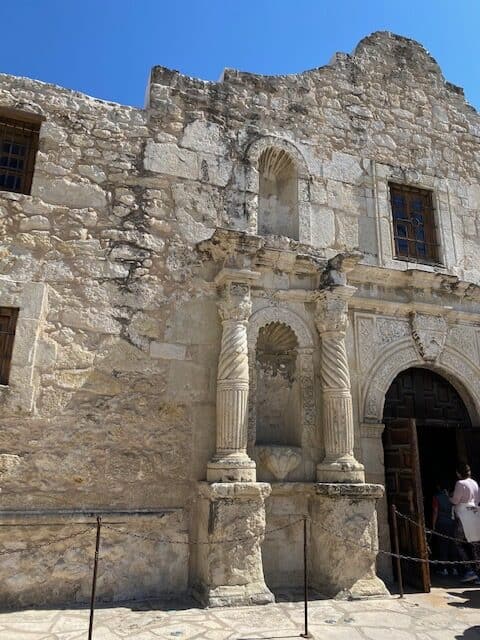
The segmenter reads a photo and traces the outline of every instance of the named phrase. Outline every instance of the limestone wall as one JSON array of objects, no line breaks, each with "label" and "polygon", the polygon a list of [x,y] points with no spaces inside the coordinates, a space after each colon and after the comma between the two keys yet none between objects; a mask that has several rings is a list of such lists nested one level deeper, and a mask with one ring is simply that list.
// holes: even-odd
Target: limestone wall
[{"label": "limestone wall", "polygon": [[[201,82],[160,67],[152,69],[146,109],[129,108],[28,79],[0,75],[0,105],[44,115],[31,196],[0,192],[0,305],[20,307],[9,387],[0,387],[0,504],[2,509],[100,509],[179,508],[183,518],[171,522],[170,535],[182,535],[190,523],[197,481],[205,478],[206,465],[215,450],[215,385],[220,336],[213,279],[221,265],[207,260],[193,248],[220,226],[256,233],[259,184],[258,158],[271,145],[283,150],[293,159],[298,177],[298,243],[272,240],[278,261],[256,265],[262,276],[253,294],[255,310],[290,307],[315,333],[311,305],[297,293],[318,288],[316,272],[291,273],[291,256],[312,245],[319,261],[346,250],[361,249],[365,268],[387,268],[390,275],[414,268],[443,278],[434,302],[441,309],[444,292],[457,286],[452,276],[473,284],[478,280],[479,118],[458,89],[445,82],[436,63],[418,44],[389,34],[374,34],[361,42],[352,56],[338,54],[330,65],[294,76],[264,77],[228,70],[220,83]],[[393,259],[388,180],[433,188],[442,266],[413,265]],[[316,441],[294,480],[313,480],[315,464],[322,451],[318,377],[318,339],[313,337],[302,356],[308,389],[304,418]],[[163,582],[166,591],[178,591],[188,564],[188,550],[180,550],[178,576]],[[354,384],[369,372],[357,364],[355,328],[348,337]],[[358,456],[369,459],[360,439],[361,392],[354,389]],[[477,303],[464,295],[454,305],[478,314]],[[373,299],[388,295],[379,288],[358,294]],[[290,302],[275,292],[293,290]],[[370,276],[356,276],[361,289]],[[58,594],[59,600],[72,596],[68,590]],[[420,287],[412,282],[413,302]]]}]

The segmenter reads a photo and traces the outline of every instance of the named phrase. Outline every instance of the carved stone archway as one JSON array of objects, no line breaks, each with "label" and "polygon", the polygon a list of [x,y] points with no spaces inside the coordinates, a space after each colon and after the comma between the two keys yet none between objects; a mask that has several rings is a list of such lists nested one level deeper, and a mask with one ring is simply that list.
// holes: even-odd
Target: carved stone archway
[{"label": "carved stone archway", "polygon": [[444,348],[440,357],[435,361],[426,363],[420,356],[412,341],[408,339],[397,342],[390,348],[384,350],[373,364],[367,385],[365,386],[361,404],[362,408],[363,423],[382,424],[385,396],[392,382],[399,373],[411,367],[426,367],[437,372],[451,382],[462,398],[467,408],[473,425],[480,425],[480,368],[473,363],[464,355],[448,345]]},{"label": "carved stone archway", "polygon": [[250,377],[249,394],[249,416],[248,439],[249,450],[254,447],[256,430],[256,397],[257,391],[256,358],[256,345],[259,332],[262,327],[273,322],[284,324],[294,331],[298,341],[298,374],[300,378],[300,387],[302,391],[302,398],[301,402],[302,410],[303,442],[318,447],[317,420],[314,387],[314,371],[313,356],[315,348],[315,343],[313,335],[305,321],[296,313],[287,308],[281,308],[268,306],[258,310],[250,317],[247,336],[248,344]]}]

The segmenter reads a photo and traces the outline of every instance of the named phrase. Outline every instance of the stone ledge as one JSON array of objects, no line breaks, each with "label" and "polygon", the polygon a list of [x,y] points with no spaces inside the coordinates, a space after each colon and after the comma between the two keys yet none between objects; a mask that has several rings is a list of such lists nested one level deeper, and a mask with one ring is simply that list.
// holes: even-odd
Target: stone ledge
[{"label": "stone ledge", "polygon": [[259,482],[242,482],[220,483],[215,483],[199,482],[199,492],[200,496],[209,499],[253,499],[263,499],[269,496],[271,492],[271,487],[269,483]]},{"label": "stone ledge", "polygon": [[316,482],[273,482],[271,485],[271,496],[277,496],[284,495],[288,496],[293,495],[315,495],[316,491]]},{"label": "stone ledge", "polygon": [[336,496],[357,499],[365,498],[376,499],[381,498],[384,494],[384,489],[383,485],[377,484],[360,483],[356,484],[352,483],[315,483],[315,493],[318,495],[322,495],[334,497]]}]

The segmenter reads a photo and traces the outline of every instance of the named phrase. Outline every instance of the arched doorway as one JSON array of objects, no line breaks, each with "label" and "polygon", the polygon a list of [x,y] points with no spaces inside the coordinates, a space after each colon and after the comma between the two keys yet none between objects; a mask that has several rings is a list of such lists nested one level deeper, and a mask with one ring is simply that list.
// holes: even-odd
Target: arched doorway
[{"label": "arched doorway", "polygon": [[[393,381],[385,396],[384,415],[385,430],[383,437],[387,499],[390,507],[394,503],[398,510],[416,522],[430,526],[432,497],[437,483],[440,481],[453,488],[457,461],[469,461],[475,473],[480,459],[480,429],[473,429],[467,408],[458,390],[447,380],[431,370],[422,368],[410,368],[400,373]],[[400,517],[399,522],[400,545],[404,554],[427,558],[427,547],[423,529]],[[431,586],[427,563],[406,562],[404,569],[408,583],[427,592]]]}]

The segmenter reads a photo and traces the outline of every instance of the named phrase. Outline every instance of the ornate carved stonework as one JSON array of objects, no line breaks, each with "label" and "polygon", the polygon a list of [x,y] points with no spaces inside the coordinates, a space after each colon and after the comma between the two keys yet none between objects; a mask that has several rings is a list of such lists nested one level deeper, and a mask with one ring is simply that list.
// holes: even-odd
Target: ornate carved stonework
[{"label": "ornate carved stonework", "polygon": [[410,329],[407,319],[403,320],[398,320],[391,317],[380,317],[376,319],[377,339],[380,347],[397,341],[410,335]]},{"label": "ornate carved stonework", "polygon": [[430,362],[434,362],[439,357],[443,350],[447,334],[448,328],[447,322],[443,317],[421,314],[413,312],[410,316],[412,335],[417,351],[424,360]]},{"label": "ornate carved stonework", "polygon": [[354,457],[354,438],[353,415],[350,378],[345,339],[345,335],[348,319],[348,300],[356,289],[345,285],[336,285],[320,291],[316,299],[315,321],[321,338],[322,356],[321,372],[323,404],[323,430],[325,450],[325,458],[317,467],[317,480],[321,482],[364,482],[364,470]]},{"label": "ornate carved stonework", "polygon": [[348,299],[355,293],[355,288],[345,285],[343,286],[338,286],[323,290],[317,295],[317,303],[315,313],[315,321],[320,334],[327,332],[335,331],[345,333],[348,322]]},{"label": "ornate carved stonework", "polygon": [[251,273],[243,273],[247,280],[242,282],[242,272],[229,270],[221,274],[219,280],[219,295],[218,308],[223,328],[217,375],[217,426],[216,453],[207,466],[207,480],[217,482],[241,482],[255,481],[255,465],[246,454],[247,442],[247,422],[249,383],[247,324],[252,310],[249,281],[253,278]]},{"label": "ornate carved stonework", "polygon": [[233,282],[229,282],[221,288],[220,295],[220,299],[218,305],[219,314],[222,321],[231,320],[247,322],[252,312],[252,306],[250,296],[250,289],[249,284]]}]

